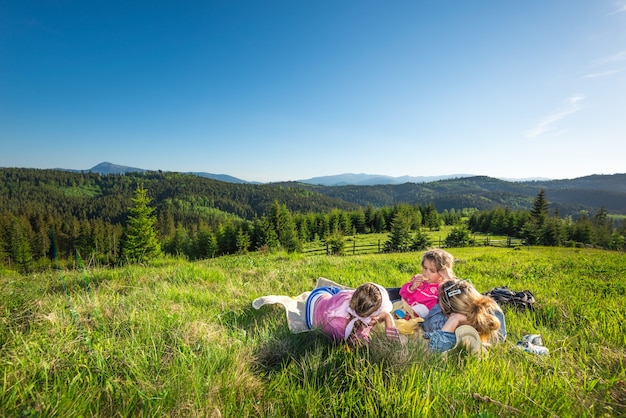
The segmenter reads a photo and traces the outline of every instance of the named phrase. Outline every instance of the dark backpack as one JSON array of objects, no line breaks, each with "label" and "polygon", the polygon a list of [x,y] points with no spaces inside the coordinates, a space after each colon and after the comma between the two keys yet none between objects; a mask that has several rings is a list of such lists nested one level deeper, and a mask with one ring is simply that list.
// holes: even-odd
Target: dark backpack
[{"label": "dark backpack", "polygon": [[513,291],[506,287],[498,287],[482,294],[492,298],[501,306],[508,306],[513,307],[519,310],[523,310],[527,309],[531,310],[534,308],[535,298],[531,291],[525,290],[518,292]]}]

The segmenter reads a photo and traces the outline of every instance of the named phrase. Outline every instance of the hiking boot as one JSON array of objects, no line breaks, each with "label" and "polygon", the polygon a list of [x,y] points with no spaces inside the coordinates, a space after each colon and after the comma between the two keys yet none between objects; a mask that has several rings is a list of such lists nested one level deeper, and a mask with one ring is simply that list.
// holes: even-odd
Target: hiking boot
[{"label": "hiking boot", "polygon": [[455,331],[456,339],[457,341],[455,347],[461,346],[465,348],[468,352],[477,357],[481,358],[487,355],[487,350],[482,343],[480,336],[477,330],[472,327],[468,325],[460,325]]}]

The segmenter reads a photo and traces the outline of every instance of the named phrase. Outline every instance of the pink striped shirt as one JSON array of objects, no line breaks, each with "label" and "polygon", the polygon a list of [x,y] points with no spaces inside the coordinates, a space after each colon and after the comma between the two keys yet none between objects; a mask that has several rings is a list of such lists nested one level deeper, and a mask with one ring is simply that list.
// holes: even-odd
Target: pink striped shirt
[{"label": "pink striped shirt", "polygon": [[[335,341],[340,341],[344,340],[346,328],[351,319],[350,315],[347,311],[352,296],[354,292],[353,288],[340,291],[334,295],[325,293],[320,295],[314,303],[312,320],[313,326],[322,330],[322,332],[330,337]],[[353,342],[360,339],[369,342],[372,325],[360,326],[349,338],[348,342]],[[390,328],[385,331],[389,338],[395,339],[399,338],[399,334],[395,328]]]}]

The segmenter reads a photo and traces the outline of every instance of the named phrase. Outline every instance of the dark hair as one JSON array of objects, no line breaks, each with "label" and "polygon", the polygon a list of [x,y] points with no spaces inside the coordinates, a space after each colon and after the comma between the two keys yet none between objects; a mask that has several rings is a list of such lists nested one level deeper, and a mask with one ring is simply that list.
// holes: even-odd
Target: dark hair
[{"label": "dark hair", "polygon": [[382,303],[383,297],[377,286],[373,283],[366,283],[356,288],[351,298],[349,306],[361,317],[367,317],[379,309]]}]

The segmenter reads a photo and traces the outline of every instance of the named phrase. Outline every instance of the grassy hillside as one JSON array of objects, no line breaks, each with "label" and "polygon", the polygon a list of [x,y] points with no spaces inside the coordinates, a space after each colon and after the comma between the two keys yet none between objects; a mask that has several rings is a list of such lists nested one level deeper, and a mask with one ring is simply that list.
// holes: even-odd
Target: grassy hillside
[{"label": "grassy hillside", "polygon": [[[255,311],[250,304],[255,297],[266,294],[296,295],[311,288],[320,275],[354,286],[371,279],[387,286],[399,286],[420,268],[420,256],[415,253],[338,257],[277,254],[224,257],[196,263],[174,260],[161,261],[148,266],[18,276],[11,272],[0,272],[0,372],[1,376],[0,409],[5,416],[465,416],[622,416],[626,415],[626,325],[626,256],[622,253],[580,249],[548,248],[478,248],[450,249],[457,259],[456,274],[471,280],[481,292],[504,284],[515,290],[531,289],[538,300],[536,312],[506,311],[509,341],[492,348],[488,358],[482,361],[454,352],[446,356],[425,353],[422,347],[374,344],[370,350],[346,350],[344,346],[333,346],[317,333],[292,335],[286,328],[285,313],[274,305]],[[525,333],[541,333],[551,353],[543,358],[517,350],[514,343]]]}]

